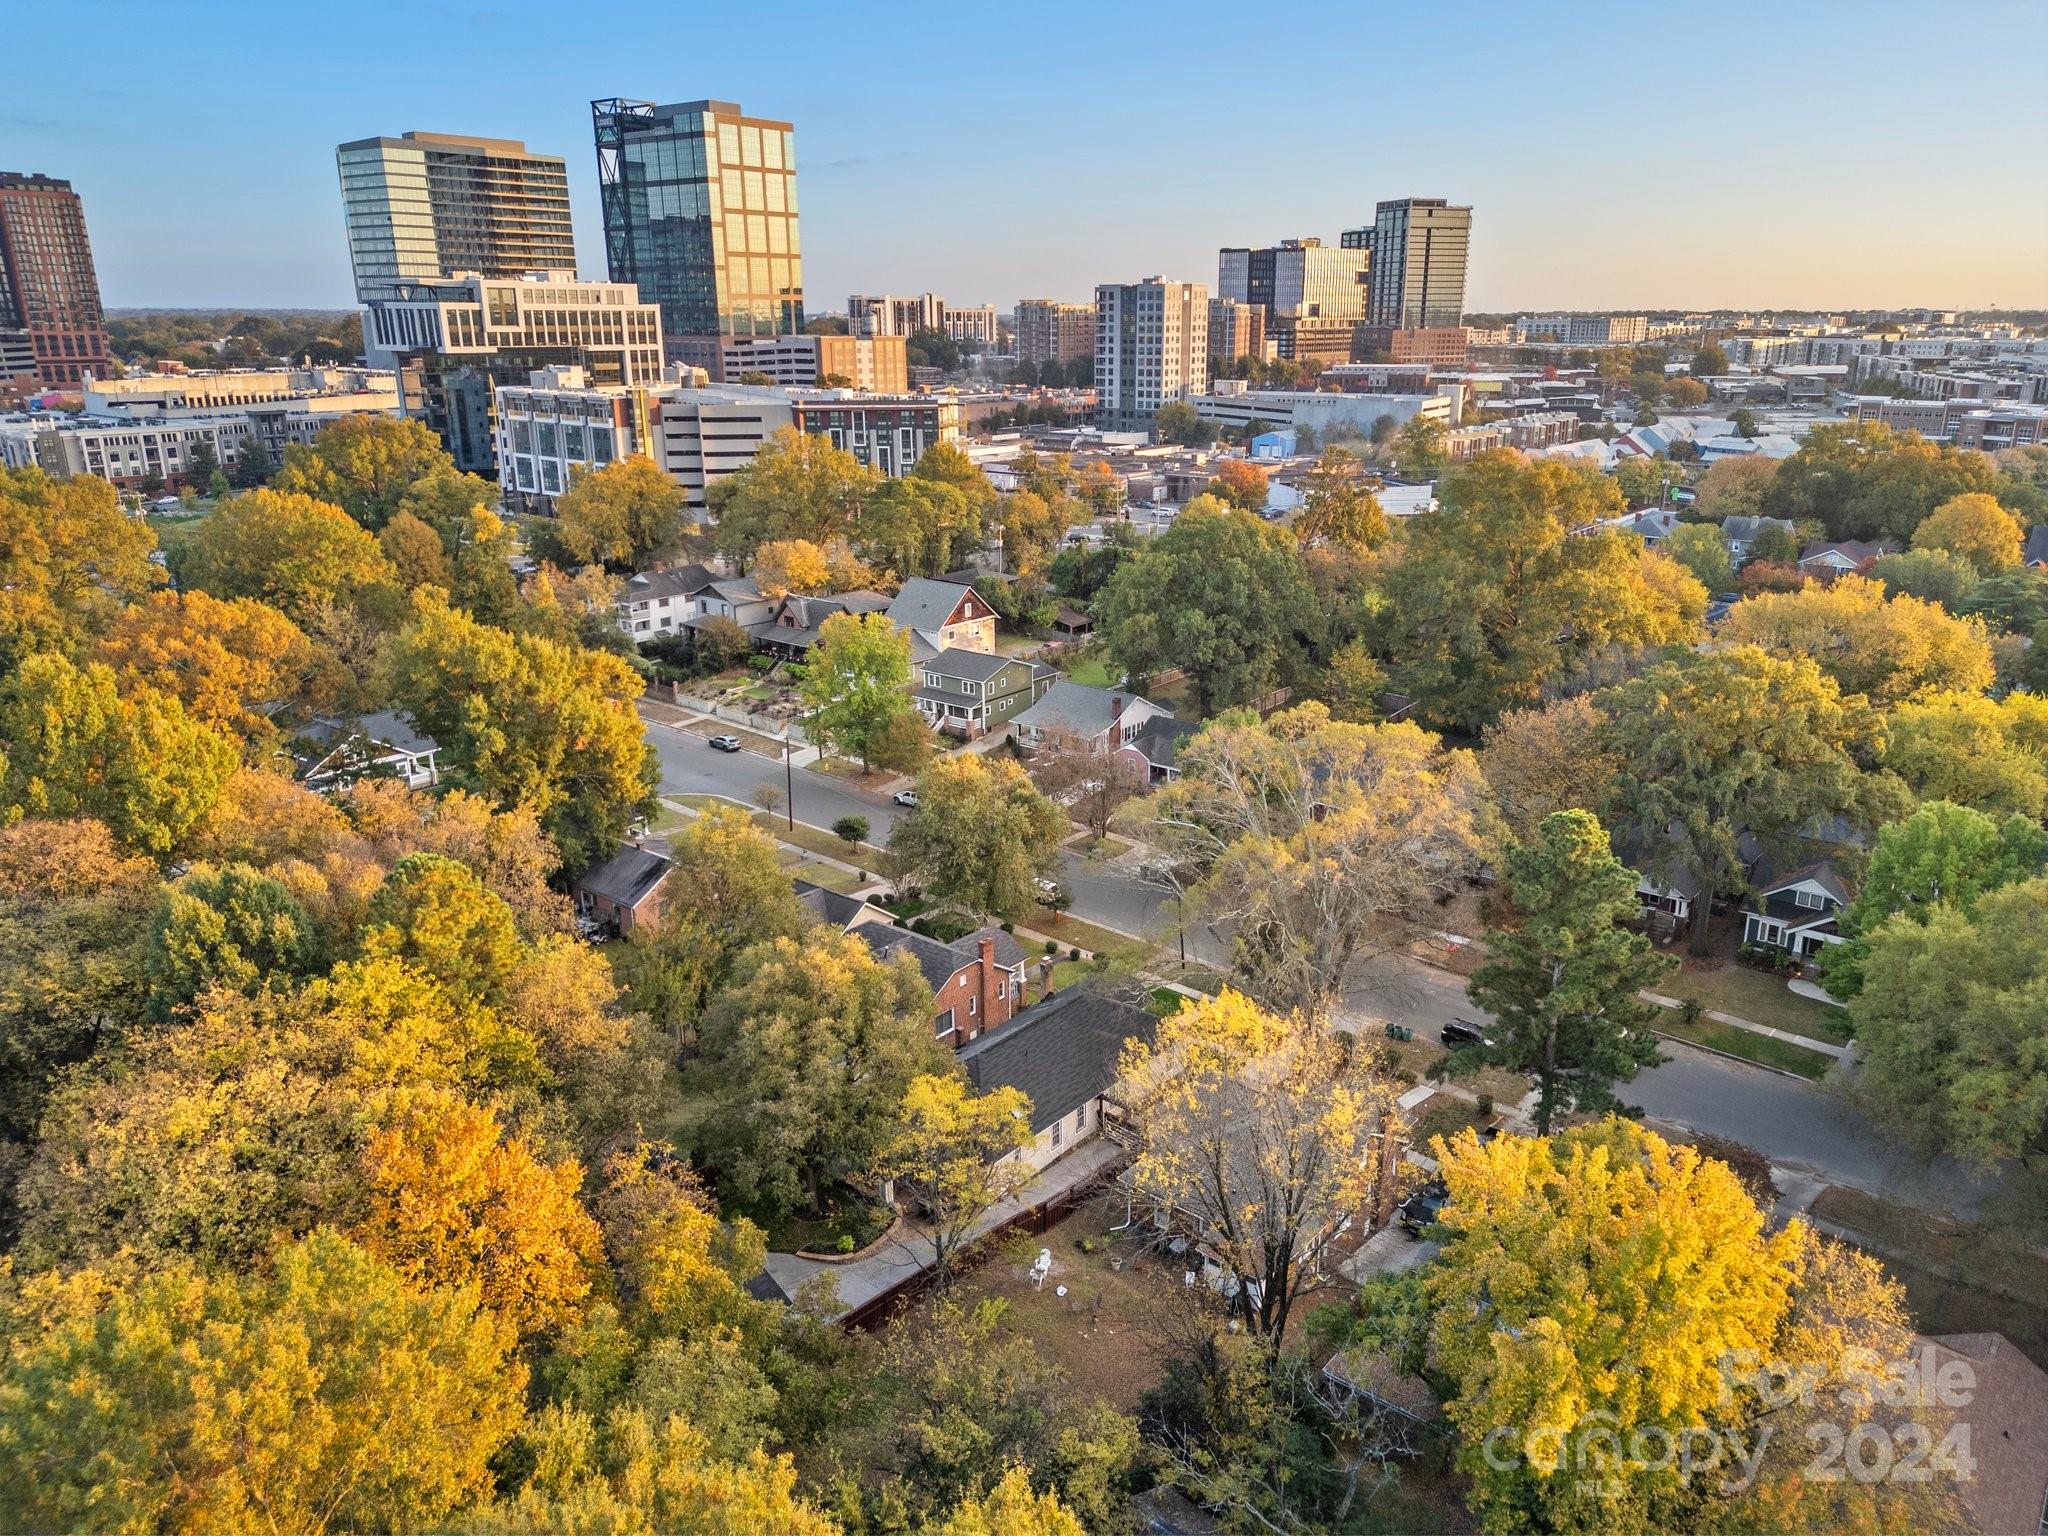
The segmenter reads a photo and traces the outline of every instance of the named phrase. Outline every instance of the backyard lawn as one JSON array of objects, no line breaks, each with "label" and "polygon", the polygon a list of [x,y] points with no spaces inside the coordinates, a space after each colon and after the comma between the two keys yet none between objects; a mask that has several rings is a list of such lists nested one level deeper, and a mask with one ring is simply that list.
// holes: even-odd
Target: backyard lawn
[{"label": "backyard lawn", "polygon": [[1090,654],[1075,663],[1066,674],[1071,681],[1088,686],[1108,688],[1113,686],[1108,662],[1099,655]]},{"label": "backyard lawn", "polygon": [[1650,988],[1651,992],[1698,1001],[1702,1006],[1761,1024],[1837,1044],[1846,1044],[1850,1039],[1847,1011],[1793,993],[1782,978],[1730,961],[1704,963],[1691,961]]}]

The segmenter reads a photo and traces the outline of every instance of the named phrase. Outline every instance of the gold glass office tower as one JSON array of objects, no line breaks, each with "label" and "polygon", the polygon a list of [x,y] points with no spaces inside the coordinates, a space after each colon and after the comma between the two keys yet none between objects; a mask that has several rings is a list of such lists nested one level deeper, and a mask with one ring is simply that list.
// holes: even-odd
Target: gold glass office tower
[{"label": "gold glass office tower", "polygon": [[643,298],[658,304],[672,355],[694,363],[702,355],[716,359],[718,340],[799,333],[805,324],[792,124],[747,116],[736,103],[707,100],[667,105],[615,97],[592,102],[609,275],[614,282],[635,282]]}]

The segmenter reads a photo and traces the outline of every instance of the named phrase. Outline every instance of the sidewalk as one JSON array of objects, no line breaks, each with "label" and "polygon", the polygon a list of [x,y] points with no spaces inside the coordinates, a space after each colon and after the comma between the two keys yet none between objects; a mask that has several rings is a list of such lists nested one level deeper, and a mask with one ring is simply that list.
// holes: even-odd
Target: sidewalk
[{"label": "sidewalk", "polygon": [[[1700,1016],[1752,1033],[1776,1039],[1839,1060],[1846,1059],[1852,1054],[1849,1047],[1828,1042],[1767,1026],[1719,1010],[1703,1009]],[[1681,1000],[1645,990],[1639,995],[1646,1001],[1664,1008],[1677,1010],[1684,1006]]]},{"label": "sidewalk", "polygon": [[[766,1272],[786,1295],[795,1297],[803,1285],[824,1273],[836,1281],[838,1306],[832,1316],[840,1319],[910,1284],[932,1266],[930,1251],[914,1223],[907,1223],[913,1236],[892,1242],[868,1256],[841,1264],[802,1258],[794,1254],[770,1252],[765,1261]],[[1047,1166],[1017,1197],[999,1204],[975,1223],[970,1240],[977,1240],[1021,1219],[1103,1175],[1125,1156],[1123,1148],[1098,1135]]]}]

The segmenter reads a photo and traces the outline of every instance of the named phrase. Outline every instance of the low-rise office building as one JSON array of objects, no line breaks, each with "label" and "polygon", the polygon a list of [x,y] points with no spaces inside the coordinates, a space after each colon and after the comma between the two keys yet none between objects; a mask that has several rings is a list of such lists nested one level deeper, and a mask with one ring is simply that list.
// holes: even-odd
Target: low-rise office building
[{"label": "low-rise office building", "polygon": [[579,367],[590,384],[600,387],[648,387],[662,381],[663,353],[659,307],[642,301],[633,284],[581,282],[571,273],[550,271],[507,280],[468,275],[446,280],[398,282],[395,298],[372,300],[365,312],[366,347],[396,355],[403,411],[424,421],[438,434],[460,470],[498,479],[496,413],[497,387],[526,382],[536,370]]},{"label": "low-rise office building", "polygon": [[1607,315],[1561,314],[1520,317],[1516,323],[1517,340],[1523,342],[1550,342],[1568,345],[1593,346],[1639,344],[1647,339],[1648,319],[1640,315]]},{"label": "low-rise office building", "polygon": [[1203,419],[1238,430],[1257,420],[1271,427],[1307,427],[1321,435],[1333,428],[1367,434],[1380,416],[1391,416],[1398,426],[1419,415],[1442,422],[1449,429],[1457,416],[1452,398],[1442,394],[1378,394],[1306,391],[1259,391],[1227,388],[1237,381],[1219,381],[1216,389],[1189,397],[1188,402]]},{"label": "low-rise office building", "polygon": [[720,344],[718,382],[735,385],[756,374],[773,384],[805,388],[837,385],[877,393],[904,393],[909,387],[906,343],[902,336],[879,335],[874,337],[785,335],[768,337],[728,338]]},{"label": "low-rise office building", "polygon": [[542,370],[525,386],[501,386],[497,392],[498,474],[507,510],[553,516],[558,496],[569,488],[575,472],[599,470],[619,459],[644,451],[651,440],[652,397],[647,389],[596,389],[587,385],[579,369]]}]

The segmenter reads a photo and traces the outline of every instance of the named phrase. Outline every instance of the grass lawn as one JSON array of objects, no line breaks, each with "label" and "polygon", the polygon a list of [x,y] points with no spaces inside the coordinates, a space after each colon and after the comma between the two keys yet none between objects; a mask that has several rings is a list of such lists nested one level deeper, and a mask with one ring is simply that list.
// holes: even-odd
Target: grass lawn
[{"label": "grass lawn", "polygon": [[1649,989],[1664,995],[1696,1000],[1704,1006],[1753,1022],[1837,1044],[1846,1044],[1851,1038],[1847,1011],[1794,994],[1783,979],[1731,961],[1708,967],[1689,963]]},{"label": "grass lawn", "polygon": [[1129,842],[1113,835],[1107,835],[1098,839],[1085,834],[1072,844],[1076,851],[1091,859],[1112,860],[1128,852],[1133,845]]},{"label": "grass lawn", "polygon": [[1825,1076],[1835,1059],[1793,1044],[1704,1018],[1688,1025],[1675,1010],[1665,1010],[1652,1026],[1663,1034],[1762,1064],[1783,1069],[1815,1081]]},{"label": "grass lawn", "polygon": [[658,806],[657,812],[650,825],[650,831],[656,836],[669,836],[680,830],[693,818],[671,806],[663,804]]},{"label": "grass lawn", "polygon": [[1460,1131],[1469,1128],[1475,1129],[1482,1123],[1477,1104],[1452,1094],[1438,1093],[1423,1102],[1415,1114],[1410,1134],[1413,1146],[1427,1150],[1432,1138],[1440,1135],[1448,1141]]},{"label": "grass lawn", "polygon": [[1114,686],[1107,661],[1102,657],[1090,654],[1077,662],[1066,674],[1071,681],[1088,686],[1107,688]]},{"label": "grass lawn", "polygon": [[1059,942],[1063,948],[1076,947],[1096,953],[1120,954],[1142,959],[1148,949],[1144,943],[1063,913],[1055,914],[1048,909],[1040,908],[1022,923],[1033,931]]},{"label": "grass lawn", "polygon": [[849,894],[869,882],[865,876],[843,868],[835,864],[828,864],[807,858],[801,852],[785,848],[782,852],[781,865],[793,876],[825,889],[841,894]]},{"label": "grass lawn", "polygon": [[831,858],[858,865],[880,874],[882,851],[864,842],[851,850],[844,841],[828,831],[798,821],[793,830],[781,813],[772,815],[758,811],[752,814],[756,825],[780,841]]},{"label": "grass lawn", "polygon": [[1097,972],[1098,967],[1095,962],[1066,960],[1055,964],[1051,974],[1051,984],[1055,991],[1062,991],[1081,984]]},{"label": "grass lawn", "polygon": [[1147,999],[1147,1009],[1159,1018],[1169,1017],[1187,1005],[1190,1000],[1183,994],[1169,987],[1157,987],[1152,990]]}]

